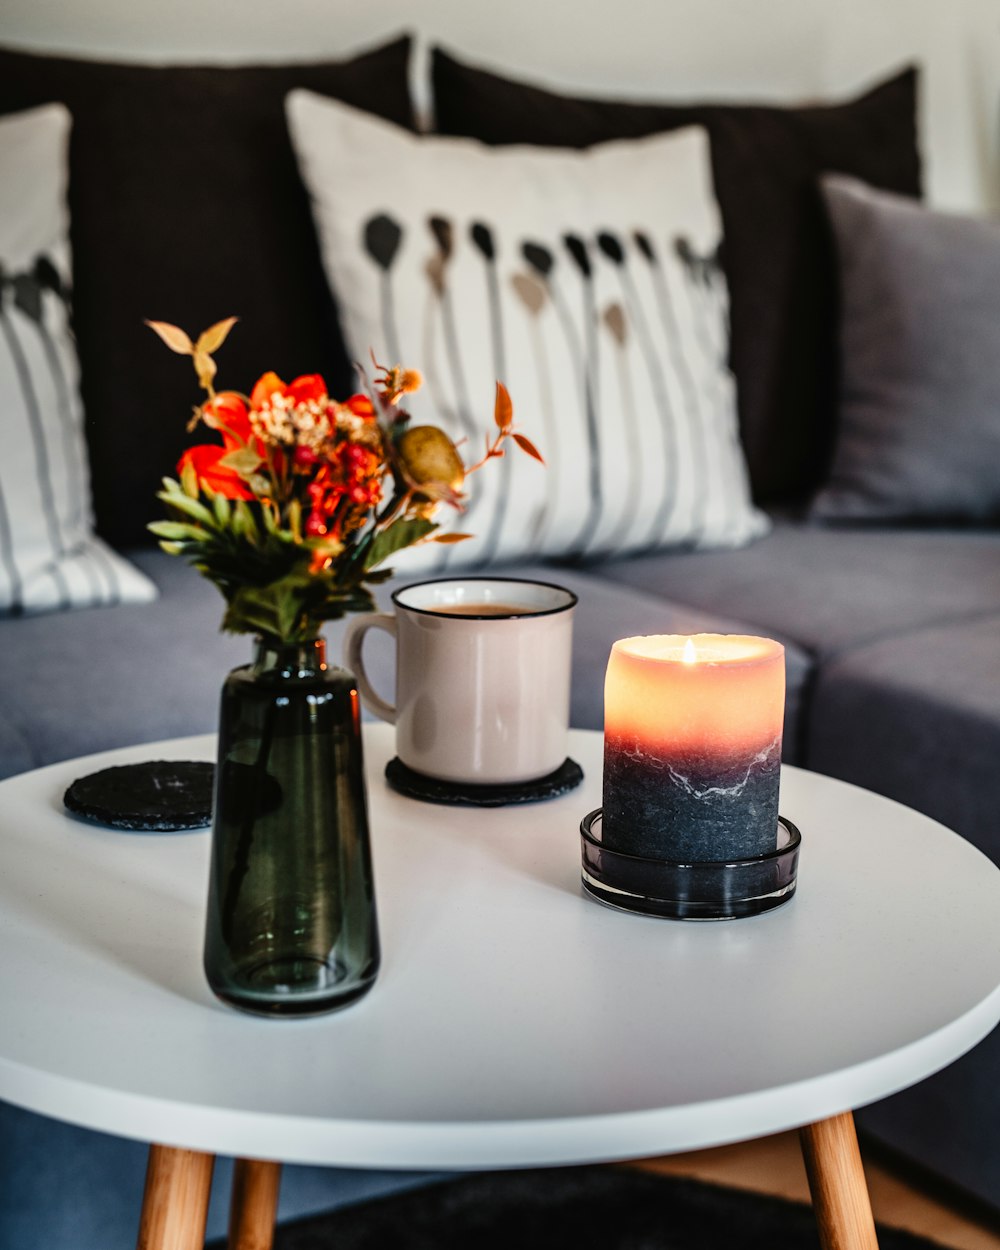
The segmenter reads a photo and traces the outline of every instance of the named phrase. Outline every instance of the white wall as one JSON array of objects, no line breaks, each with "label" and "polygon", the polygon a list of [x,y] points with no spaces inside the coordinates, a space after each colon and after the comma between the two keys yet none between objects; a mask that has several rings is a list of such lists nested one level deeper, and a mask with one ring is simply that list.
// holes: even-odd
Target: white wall
[{"label": "white wall", "polygon": [[[1000,208],[1000,4],[995,0],[599,0],[314,0],[0,0],[0,42],[21,46],[154,61],[314,58],[338,55],[406,28],[418,31],[423,46],[436,40],[469,57],[565,87],[654,98],[721,96],[785,101],[846,96],[912,59],[925,68],[921,124],[931,200],[940,206],[959,209]],[[426,100],[420,65],[415,68],[418,94]]]}]

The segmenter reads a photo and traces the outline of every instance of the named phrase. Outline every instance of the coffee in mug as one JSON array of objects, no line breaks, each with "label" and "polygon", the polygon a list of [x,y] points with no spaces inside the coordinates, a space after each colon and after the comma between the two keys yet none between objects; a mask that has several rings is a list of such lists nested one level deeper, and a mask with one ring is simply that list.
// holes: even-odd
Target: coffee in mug
[{"label": "coffee in mug", "polygon": [[[561,767],[567,756],[573,610],[578,599],[572,592],[553,584],[509,577],[449,577],[402,587],[392,594],[395,612],[362,615],[348,622],[344,643],[345,664],[355,675],[363,703],[369,710],[396,726],[396,751],[403,764],[435,779],[468,784],[516,783],[541,778]],[[371,627],[384,630],[396,639],[396,699],[392,705],[376,693],[366,675],[362,653],[364,636]]]}]

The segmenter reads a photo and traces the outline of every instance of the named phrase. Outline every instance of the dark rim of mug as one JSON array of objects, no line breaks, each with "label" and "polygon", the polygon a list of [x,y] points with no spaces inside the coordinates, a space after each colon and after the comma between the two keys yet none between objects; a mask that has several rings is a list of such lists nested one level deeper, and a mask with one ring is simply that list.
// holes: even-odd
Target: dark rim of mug
[{"label": "dark rim of mug", "polygon": [[[499,621],[541,617],[561,613],[571,609],[578,603],[578,595],[560,585],[533,579],[480,575],[466,577],[454,576],[431,579],[411,583],[392,592],[391,599],[397,608],[425,615],[472,621],[495,620]],[[568,596],[569,601],[557,607],[520,611],[502,614],[463,614],[459,617],[453,612],[421,607],[399,602],[400,595],[423,586],[449,582],[496,582],[509,584],[513,586],[525,585],[540,586],[557,591]]]}]

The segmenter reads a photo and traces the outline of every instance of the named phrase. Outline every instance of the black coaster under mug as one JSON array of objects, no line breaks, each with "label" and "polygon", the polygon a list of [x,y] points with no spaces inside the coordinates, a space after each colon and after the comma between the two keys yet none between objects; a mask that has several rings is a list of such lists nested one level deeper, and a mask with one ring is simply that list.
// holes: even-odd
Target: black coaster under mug
[{"label": "black coaster under mug", "polygon": [[206,762],[160,760],[107,768],[74,781],[65,792],[64,803],[67,809],[83,819],[119,830],[136,831],[171,832],[203,827],[211,824],[214,765]]},{"label": "black coaster under mug", "polygon": [[433,778],[410,768],[395,756],[386,766],[385,775],[390,787],[406,797],[437,804],[494,807],[540,801],[562,796],[576,788],[583,781],[583,770],[577,762],[569,758],[555,771],[541,778],[523,782],[492,784],[456,783]]}]

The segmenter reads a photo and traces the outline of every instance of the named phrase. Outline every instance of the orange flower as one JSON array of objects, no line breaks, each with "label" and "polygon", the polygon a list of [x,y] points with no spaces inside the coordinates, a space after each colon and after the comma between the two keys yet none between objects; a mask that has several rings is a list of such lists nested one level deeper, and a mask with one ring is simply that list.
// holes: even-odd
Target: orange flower
[{"label": "orange flower", "polygon": [[250,395],[250,408],[258,409],[276,393],[284,395],[287,388],[281,379],[273,371],[268,371],[258,379]]},{"label": "orange flower", "polygon": [[200,444],[185,450],[177,466],[177,470],[180,475],[190,466],[194,471],[201,486],[232,500],[253,500],[254,496],[238,473],[233,469],[220,463],[222,459],[232,448],[210,444]]},{"label": "orange flower", "polygon": [[353,415],[367,419],[374,419],[375,413],[373,405],[371,401],[366,395],[359,393],[355,393],[343,402],[343,406],[349,409]]}]

